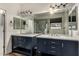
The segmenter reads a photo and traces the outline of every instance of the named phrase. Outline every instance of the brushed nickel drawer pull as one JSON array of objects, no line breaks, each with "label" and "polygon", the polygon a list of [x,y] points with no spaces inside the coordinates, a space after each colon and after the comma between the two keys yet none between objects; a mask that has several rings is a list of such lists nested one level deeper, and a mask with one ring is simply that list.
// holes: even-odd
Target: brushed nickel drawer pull
[{"label": "brushed nickel drawer pull", "polygon": [[53,48],[57,48],[55,47],[50,47]]},{"label": "brushed nickel drawer pull", "polygon": [[55,53],[57,51],[51,51],[49,52]]},{"label": "brushed nickel drawer pull", "polygon": [[55,42],[50,42],[53,44],[55,44]]}]

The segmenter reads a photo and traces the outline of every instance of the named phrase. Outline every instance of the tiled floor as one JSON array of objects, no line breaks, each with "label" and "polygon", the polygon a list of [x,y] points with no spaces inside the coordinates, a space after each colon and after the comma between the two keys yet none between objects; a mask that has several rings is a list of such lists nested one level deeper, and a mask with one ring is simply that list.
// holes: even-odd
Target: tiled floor
[{"label": "tiled floor", "polygon": [[24,56],[24,55],[19,53],[13,52],[10,53],[5,56]]}]

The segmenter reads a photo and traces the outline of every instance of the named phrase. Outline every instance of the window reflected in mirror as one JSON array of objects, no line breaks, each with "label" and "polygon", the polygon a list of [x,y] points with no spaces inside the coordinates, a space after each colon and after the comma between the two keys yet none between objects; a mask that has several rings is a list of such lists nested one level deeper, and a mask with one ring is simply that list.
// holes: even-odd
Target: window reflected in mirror
[{"label": "window reflected in mirror", "polygon": [[60,18],[54,18],[50,19],[50,33],[53,34],[63,34],[62,29],[62,17],[58,17]]},{"label": "window reflected in mirror", "polygon": [[15,17],[13,19],[13,29],[25,29],[26,21],[22,19]]}]

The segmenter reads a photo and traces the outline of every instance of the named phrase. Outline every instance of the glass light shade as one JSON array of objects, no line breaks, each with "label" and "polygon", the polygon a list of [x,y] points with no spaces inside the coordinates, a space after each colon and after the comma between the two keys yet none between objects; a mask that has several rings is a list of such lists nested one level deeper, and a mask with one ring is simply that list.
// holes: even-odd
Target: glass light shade
[{"label": "glass light shade", "polygon": [[49,11],[50,9],[50,14],[53,14],[62,10],[63,9],[54,9],[50,8]]},{"label": "glass light shade", "polygon": [[4,14],[6,12],[4,10],[0,9],[0,14]]}]

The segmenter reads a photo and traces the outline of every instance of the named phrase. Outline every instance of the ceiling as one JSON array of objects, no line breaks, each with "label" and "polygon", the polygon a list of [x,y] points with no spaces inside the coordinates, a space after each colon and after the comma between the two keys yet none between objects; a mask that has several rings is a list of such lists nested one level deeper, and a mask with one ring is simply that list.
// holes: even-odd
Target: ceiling
[{"label": "ceiling", "polygon": [[29,10],[30,9],[33,13],[37,13],[47,11],[49,9],[49,5],[51,4],[48,3],[24,3],[26,4],[21,4],[21,10]]},{"label": "ceiling", "polygon": [[[61,3],[21,3],[20,6],[20,10],[31,10],[34,14],[37,13],[43,13],[49,11],[50,5],[55,6],[55,5],[59,5]],[[69,10],[70,6],[71,8],[73,4],[71,3],[69,3],[67,7]]]}]

